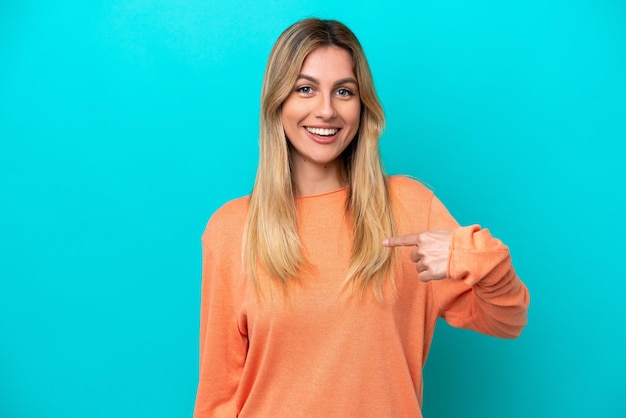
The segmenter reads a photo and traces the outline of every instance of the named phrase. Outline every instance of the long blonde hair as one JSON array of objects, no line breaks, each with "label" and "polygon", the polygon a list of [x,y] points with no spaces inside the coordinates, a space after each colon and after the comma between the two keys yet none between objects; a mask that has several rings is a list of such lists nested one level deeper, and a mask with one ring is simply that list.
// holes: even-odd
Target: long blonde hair
[{"label": "long blonde hair", "polygon": [[268,59],[262,90],[260,122],[260,156],[256,179],[250,198],[250,205],[245,232],[243,255],[253,281],[258,290],[258,277],[257,264],[270,276],[286,287],[307,264],[302,253],[296,225],[295,195],[288,146],[281,119],[281,106],[292,91],[305,58],[315,49],[325,46],[335,46],[346,50],[351,54],[361,100],[361,111],[359,128],[355,138],[343,154],[345,172],[349,183],[349,196],[346,209],[352,224],[353,235],[351,257],[346,277],[348,282],[363,293],[371,286],[378,299],[382,298],[384,282],[391,265],[392,251],[383,251],[382,240],[394,234],[393,220],[379,148],[379,140],[385,125],[384,113],[374,87],[372,76],[361,45],[353,32],[340,22],[310,18],[297,22],[285,30],[276,41]]}]

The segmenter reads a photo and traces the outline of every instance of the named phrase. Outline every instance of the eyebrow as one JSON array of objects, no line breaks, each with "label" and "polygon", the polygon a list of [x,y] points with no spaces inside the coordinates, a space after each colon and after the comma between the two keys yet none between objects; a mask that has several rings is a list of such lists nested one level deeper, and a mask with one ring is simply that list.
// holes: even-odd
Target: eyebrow
[{"label": "eyebrow", "polygon": [[[357,81],[353,78],[352,77],[348,77],[348,78],[341,79],[336,81],[333,85],[334,86],[351,83],[356,85],[357,87],[358,85]],[[299,74],[298,79],[305,79],[310,81],[318,85],[320,84],[319,80],[311,76],[304,74]]]}]

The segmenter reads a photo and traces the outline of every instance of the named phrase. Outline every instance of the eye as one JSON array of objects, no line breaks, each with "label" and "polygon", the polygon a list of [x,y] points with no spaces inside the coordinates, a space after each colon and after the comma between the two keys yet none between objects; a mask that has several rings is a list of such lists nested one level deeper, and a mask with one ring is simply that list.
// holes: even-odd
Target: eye
[{"label": "eye", "polygon": [[351,90],[344,88],[340,88],[342,89],[338,89],[336,93],[338,96],[345,97],[349,97],[354,96],[354,94]]},{"label": "eye", "polygon": [[308,95],[312,93],[312,88],[309,86],[303,86],[296,88],[296,92],[306,95]]}]

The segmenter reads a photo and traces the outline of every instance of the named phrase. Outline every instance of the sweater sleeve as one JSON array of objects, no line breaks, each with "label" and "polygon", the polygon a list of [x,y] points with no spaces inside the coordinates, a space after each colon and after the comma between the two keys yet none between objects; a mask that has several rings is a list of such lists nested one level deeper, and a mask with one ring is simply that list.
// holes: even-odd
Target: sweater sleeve
[{"label": "sweater sleeve", "polygon": [[236,288],[233,284],[234,279],[224,260],[208,247],[205,241],[207,232],[203,238],[201,311],[200,324],[200,353],[199,380],[195,405],[194,418],[221,417],[237,417],[240,408],[238,404],[236,394],[247,351],[247,334],[241,330],[246,328],[236,313],[234,295]]},{"label": "sweater sleeve", "polygon": [[514,271],[509,250],[501,241],[491,236],[490,232],[477,225],[460,227],[440,201],[434,195],[431,202],[429,221],[429,229],[452,229],[452,239],[448,269],[448,278],[440,281],[430,281],[436,302],[439,308],[439,315],[452,326],[474,330],[478,332],[504,338],[514,338],[519,336],[527,322],[527,311],[529,304],[529,294],[527,289]]}]

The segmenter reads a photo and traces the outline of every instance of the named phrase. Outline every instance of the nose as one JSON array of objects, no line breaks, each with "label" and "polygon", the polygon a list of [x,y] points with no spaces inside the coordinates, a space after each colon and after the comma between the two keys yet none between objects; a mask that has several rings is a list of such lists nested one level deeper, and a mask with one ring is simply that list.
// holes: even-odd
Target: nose
[{"label": "nose", "polygon": [[337,113],[331,95],[323,94],[318,96],[320,101],[317,103],[316,114],[317,117],[324,120],[328,120],[336,117]]}]

